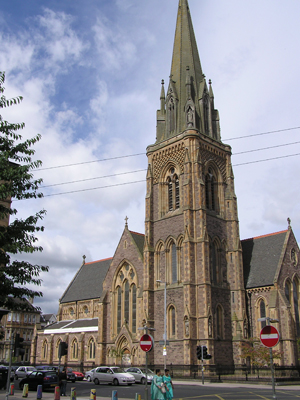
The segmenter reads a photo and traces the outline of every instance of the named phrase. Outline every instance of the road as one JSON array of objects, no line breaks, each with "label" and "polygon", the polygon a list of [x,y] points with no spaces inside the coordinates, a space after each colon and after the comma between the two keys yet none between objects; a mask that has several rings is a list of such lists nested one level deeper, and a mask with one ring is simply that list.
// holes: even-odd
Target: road
[{"label": "road", "polygon": [[[255,385],[233,384],[214,384],[206,383],[203,385],[199,382],[192,381],[186,382],[178,381],[174,381],[175,390],[174,391],[174,400],[182,399],[199,400],[266,400],[273,400],[272,389],[271,385]],[[69,397],[72,386],[76,388],[76,393],[78,400],[89,400],[91,389],[96,389],[97,399],[102,398],[111,399],[113,390],[117,390],[119,399],[130,399],[134,400],[136,393],[141,395],[141,399],[145,399],[145,386],[137,384],[130,386],[113,386],[105,384],[97,385],[85,381],[67,384],[67,399]],[[300,396],[300,386],[280,386],[276,388],[276,398],[279,400],[299,400]],[[16,388],[14,396],[9,396],[9,400],[18,400],[22,399],[22,392]],[[54,393],[48,392],[43,394],[43,400],[54,400]],[[36,399],[36,393],[29,392],[28,400]],[[5,395],[3,391],[0,392],[0,400],[5,400]],[[148,385],[148,399],[150,400],[151,396],[150,391],[150,385]],[[17,381],[15,386],[18,387]]]}]

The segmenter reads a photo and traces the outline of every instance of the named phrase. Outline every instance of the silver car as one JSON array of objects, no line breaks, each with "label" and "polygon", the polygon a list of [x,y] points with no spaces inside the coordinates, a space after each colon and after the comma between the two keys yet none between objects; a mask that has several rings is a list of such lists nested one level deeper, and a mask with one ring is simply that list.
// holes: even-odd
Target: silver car
[{"label": "silver car", "polygon": [[132,374],[125,372],[123,368],[117,367],[106,367],[101,366],[101,367],[96,368],[96,370],[94,373],[93,382],[97,385],[101,383],[110,383],[114,385],[131,385],[135,383],[135,379]]},{"label": "silver car", "polygon": [[[128,372],[134,376],[136,382],[139,383],[145,384],[146,382],[146,369],[144,368],[131,367],[126,369],[126,372]],[[154,372],[152,371],[153,370],[147,369],[147,379],[148,383],[151,383],[153,379],[154,375]]]},{"label": "silver car", "polygon": [[97,368],[94,368],[90,370],[85,373],[85,379],[89,382],[93,381],[94,377],[94,373],[96,369]]},{"label": "silver car", "polygon": [[35,367],[29,366],[20,366],[15,372],[15,378],[16,380],[25,378],[34,371],[37,371]]}]

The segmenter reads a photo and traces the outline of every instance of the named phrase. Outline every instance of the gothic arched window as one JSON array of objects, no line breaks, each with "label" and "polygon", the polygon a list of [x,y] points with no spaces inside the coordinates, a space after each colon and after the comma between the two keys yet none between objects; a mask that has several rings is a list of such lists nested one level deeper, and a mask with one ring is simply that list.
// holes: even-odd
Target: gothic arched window
[{"label": "gothic arched window", "polygon": [[176,334],[176,312],[174,306],[170,306],[168,310],[168,333],[169,338],[174,338]]},{"label": "gothic arched window", "polygon": [[46,339],[43,343],[42,348],[42,358],[45,359],[47,358],[48,352],[48,344]]},{"label": "gothic arched window", "polygon": [[180,208],[180,184],[178,176],[175,171],[175,168],[171,167],[165,179],[167,188],[167,202],[166,211],[172,211]]},{"label": "gothic arched window", "polygon": [[210,245],[210,262],[211,278],[211,282],[215,285],[221,284],[222,283],[221,262],[220,245],[218,244],[216,240],[214,240]]},{"label": "gothic arched window", "polygon": [[206,208],[213,211],[218,212],[218,183],[216,175],[214,171],[210,166],[205,176],[205,196]]},{"label": "gothic arched window", "polygon": [[291,284],[289,280],[287,280],[285,284],[285,295],[289,303],[291,302]]},{"label": "gothic arched window", "polygon": [[224,338],[223,337],[223,309],[219,304],[216,310],[216,321],[217,337],[220,339]]},{"label": "gothic arched window", "polygon": [[132,267],[128,263],[124,263],[122,267],[119,270],[115,280],[114,300],[115,302],[114,314],[115,316],[113,324],[115,333],[119,333],[121,329],[123,323],[126,323],[128,328],[130,329],[132,333],[136,333],[137,315],[137,277],[136,273]]},{"label": "gothic arched window", "polygon": [[294,307],[295,319],[297,336],[300,336],[300,328],[299,319],[299,315],[298,290],[298,284],[294,279],[293,284],[293,297]]},{"label": "gothic arched window", "polygon": [[77,359],[78,357],[78,343],[77,339],[74,339],[72,343],[72,357],[73,359]]},{"label": "gothic arched window", "polygon": [[89,341],[88,347],[89,351],[89,357],[90,359],[94,359],[95,357],[95,343],[94,338],[91,338]]},{"label": "gothic arched window", "polygon": [[[266,308],[264,300],[262,299],[259,304],[259,310],[260,318],[265,318],[266,316]],[[261,322],[261,329],[265,327],[266,325],[266,320],[262,321]]]}]

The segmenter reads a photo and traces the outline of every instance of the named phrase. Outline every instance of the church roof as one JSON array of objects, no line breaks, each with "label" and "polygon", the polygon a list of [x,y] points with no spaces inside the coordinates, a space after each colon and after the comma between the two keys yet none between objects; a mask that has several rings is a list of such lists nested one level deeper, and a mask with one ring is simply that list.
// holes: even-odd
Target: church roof
[{"label": "church roof", "polygon": [[142,256],[143,258],[143,252],[144,246],[145,236],[144,234],[136,233],[138,232],[129,231],[134,241],[135,242],[138,249]]},{"label": "church roof", "polygon": [[83,263],[68,287],[60,300],[60,303],[66,303],[74,301],[86,300],[89,299],[100,298],[102,293],[103,287],[103,282],[105,278],[107,272],[112,258],[108,258],[101,260],[87,263]]},{"label": "church roof", "polygon": [[275,277],[284,247],[286,237],[288,230],[278,232],[258,237],[251,238],[241,241],[243,253],[244,280],[246,289],[274,285]]},{"label": "church roof", "polygon": [[51,334],[57,333],[61,334],[68,333],[72,333],[88,331],[98,331],[98,318],[85,318],[87,319],[73,320],[68,320],[60,321],[44,328],[44,333]]}]

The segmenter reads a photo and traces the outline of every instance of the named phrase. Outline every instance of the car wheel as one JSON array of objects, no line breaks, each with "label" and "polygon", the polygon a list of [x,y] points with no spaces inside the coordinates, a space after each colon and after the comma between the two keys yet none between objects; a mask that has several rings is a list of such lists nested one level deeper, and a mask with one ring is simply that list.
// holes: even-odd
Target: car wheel
[{"label": "car wheel", "polygon": [[141,380],[141,384],[145,385],[146,381],[146,378],[143,377]]},{"label": "car wheel", "polygon": [[117,378],[116,377],[113,381],[113,385],[116,386],[120,385],[119,384],[119,382]]},{"label": "car wheel", "polygon": [[23,383],[19,383],[19,389],[22,390],[23,390],[24,384]]},{"label": "car wheel", "polygon": [[89,375],[87,378],[88,383],[89,382],[91,382],[91,377]]},{"label": "car wheel", "polygon": [[75,379],[70,382],[75,383],[76,380]]},{"label": "car wheel", "polygon": [[133,384],[129,383],[128,382],[128,386],[131,386]]},{"label": "car wheel", "polygon": [[99,381],[98,378],[95,378],[94,381],[95,385],[99,385]]}]

